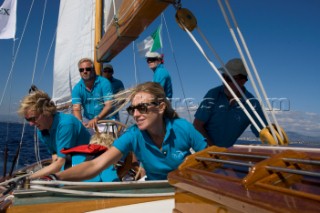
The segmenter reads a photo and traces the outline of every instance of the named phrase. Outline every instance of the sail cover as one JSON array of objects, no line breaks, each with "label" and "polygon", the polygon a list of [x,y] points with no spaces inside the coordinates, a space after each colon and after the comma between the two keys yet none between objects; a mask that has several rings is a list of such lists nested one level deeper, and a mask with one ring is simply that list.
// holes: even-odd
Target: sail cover
[{"label": "sail cover", "polygon": [[59,105],[69,103],[71,100],[71,92],[73,87],[80,79],[77,63],[81,58],[86,57],[93,59],[94,55],[94,42],[95,0],[61,0],[60,4],[55,51],[54,60],[53,85],[53,100]]}]

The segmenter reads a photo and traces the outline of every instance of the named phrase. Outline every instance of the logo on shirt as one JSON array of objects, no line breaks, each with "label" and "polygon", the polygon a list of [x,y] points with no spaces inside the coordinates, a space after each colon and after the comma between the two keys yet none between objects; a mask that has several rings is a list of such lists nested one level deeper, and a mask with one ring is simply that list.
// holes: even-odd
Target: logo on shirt
[{"label": "logo on shirt", "polygon": [[184,153],[181,151],[177,151],[174,153],[172,153],[172,157],[175,159],[183,159],[184,157]]}]

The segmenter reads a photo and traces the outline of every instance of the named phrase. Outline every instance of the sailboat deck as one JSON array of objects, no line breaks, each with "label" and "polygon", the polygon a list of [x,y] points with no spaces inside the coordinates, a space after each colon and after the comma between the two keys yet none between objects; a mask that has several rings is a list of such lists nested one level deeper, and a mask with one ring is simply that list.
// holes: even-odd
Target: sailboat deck
[{"label": "sailboat deck", "polygon": [[319,160],[316,153],[313,154],[288,150],[275,154],[269,151],[264,151],[264,153],[254,151],[250,153],[234,148],[228,150],[223,148],[211,147],[202,152],[189,157],[179,168],[180,169],[169,174],[169,183],[176,187],[176,206],[175,208],[177,212],[191,212],[196,209],[209,210],[205,208],[227,209],[230,212],[300,212],[304,211],[311,212],[317,212],[320,206],[320,167]]},{"label": "sailboat deck", "polygon": [[[14,205],[9,208],[7,212],[41,212],[43,209],[43,212],[77,212],[92,211],[101,209],[146,202],[172,198],[172,196],[161,196],[160,193],[167,193],[169,194],[173,192],[173,187],[168,184],[168,181],[145,181],[143,182],[124,182],[102,183],[90,183],[86,186],[72,186],[66,185],[62,187],[50,186],[54,183],[48,183],[44,190],[37,189],[17,190],[13,193],[15,197],[14,201]],[[75,194],[51,191],[55,189],[61,189],[79,192],[79,194]],[[136,196],[142,194],[159,194],[159,196],[141,197]],[[94,196],[95,192],[107,194],[104,196],[98,195]],[[119,195],[123,194],[126,197],[112,196],[114,194]],[[80,193],[81,192],[86,192],[86,195]]]}]

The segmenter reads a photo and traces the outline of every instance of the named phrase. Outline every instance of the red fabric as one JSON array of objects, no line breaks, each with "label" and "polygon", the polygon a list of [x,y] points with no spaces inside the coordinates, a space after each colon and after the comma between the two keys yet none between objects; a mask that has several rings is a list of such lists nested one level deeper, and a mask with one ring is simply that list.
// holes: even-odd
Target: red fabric
[{"label": "red fabric", "polygon": [[76,153],[85,153],[92,154],[107,151],[105,150],[109,150],[108,149],[107,147],[95,144],[90,144],[86,145],[79,145],[79,146],[67,149],[65,149],[65,148],[61,150],[61,153],[65,154]]}]

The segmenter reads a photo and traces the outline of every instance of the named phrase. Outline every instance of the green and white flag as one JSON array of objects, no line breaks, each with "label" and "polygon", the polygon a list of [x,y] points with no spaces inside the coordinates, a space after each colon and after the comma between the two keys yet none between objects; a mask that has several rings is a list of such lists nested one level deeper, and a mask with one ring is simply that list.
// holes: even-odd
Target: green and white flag
[{"label": "green and white flag", "polygon": [[147,52],[153,52],[161,48],[162,48],[162,42],[161,35],[162,25],[160,25],[156,31],[150,36],[149,36],[141,42],[137,44],[138,51],[141,56],[144,57]]}]

